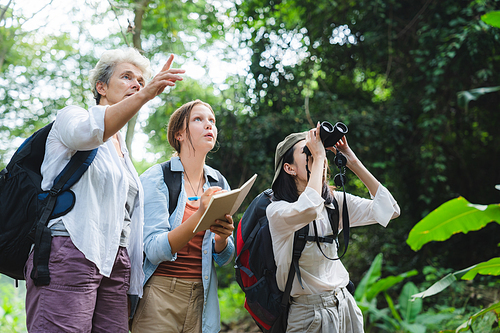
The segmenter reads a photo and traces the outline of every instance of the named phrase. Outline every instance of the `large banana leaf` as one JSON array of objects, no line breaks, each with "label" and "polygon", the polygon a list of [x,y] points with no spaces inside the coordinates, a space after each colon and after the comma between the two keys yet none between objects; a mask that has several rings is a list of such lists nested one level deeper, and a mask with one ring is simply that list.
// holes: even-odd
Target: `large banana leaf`
[{"label": "large banana leaf", "polygon": [[497,87],[486,87],[478,88],[466,91],[461,91],[457,93],[457,101],[459,106],[467,110],[469,102],[476,100],[480,97],[488,93],[495,92],[500,90],[500,86],[495,86]]},{"label": "large banana leaf", "polygon": [[389,276],[385,278],[381,279],[377,281],[367,288],[365,292],[366,300],[369,302],[374,298],[380,293],[390,288],[396,284],[407,278],[418,274],[418,270],[413,270],[397,275],[399,276]]},{"label": "large banana leaf", "polygon": [[474,278],[477,274],[488,275],[493,275],[500,276],[500,257],[498,257],[489,260],[489,261],[480,263],[467,268],[447,275],[443,278],[434,284],[426,290],[420,293],[414,294],[411,296],[413,301],[418,298],[422,298],[434,295],[440,292],[446,288],[454,282],[459,279],[466,280],[470,280]]},{"label": "large banana leaf", "polygon": [[495,257],[497,258],[493,258],[486,262],[480,263],[476,265],[465,274],[462,278],[464,280],[472,280],[477,274],[488,275],[494,275],[499,276],[500,274],[500,257]]},{"label": "large banana leaf", "polygon": [[356,288],[354,296],[357,302],[361,301],[366,298],[366,293],[369,288],[381,277],[382,253],[379,253],[374,259],[369,269],[365,274]]},{"label": "large banana leaf", "polygon": [[415,225],[410,232],[406,243],[415,251],[419,250],[424,244],[433,241],[443,241],[449,238],[454,234],[462,232],[465,233],[481,229],[490,222],[495,221],[500,224],[500,204],[480,205],[471,204],[464,197],[458,197],[447,202],[440,206]]},{"label": "large banana leaf", "polygon": [[404,286],[402,291],[399,297],[399,302],[401,314],[405,321],[409,323],[413,323],[418,314],[422,311],[422,306],[423,304],[422,299],[413,299],[412,295],[419,291],[413,282],[407,282]]},{"label": "large banana leaf", "polygon": [[475,267],[476,265],[470,267],[460,271],[448,274],[443,278],[434,284],[426,290],[420,293],[414,294],[411,296],[412,300],[419,298],[423,298],[434,295],[440,292],[446,288],[454,282],[462,277],[469,271]]},{"label": "large banana leaf", "polygon": [[497,317],[492,320],[488,327],[479,328],[479,330],[476,329],[475,331],[480,332],[486,332],[490,331],[495,323],[498,328],[498,321],[500,317],[500,301],[488,307],[473,315],[465,322],[456,329],[456,332],[467,332],[472,331],[472,327],[473,323],[477,321],[480,318],[488,314],[489,313],[493,313],[493,317]]}]

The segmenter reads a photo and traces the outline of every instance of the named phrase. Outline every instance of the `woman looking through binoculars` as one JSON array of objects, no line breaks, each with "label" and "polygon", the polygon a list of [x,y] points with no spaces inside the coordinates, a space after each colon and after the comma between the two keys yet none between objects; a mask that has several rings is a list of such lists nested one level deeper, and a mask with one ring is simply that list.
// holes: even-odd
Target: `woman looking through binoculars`
[{"label": "woman looking through binoculars", "polygon": [[[328,185],[326,151],[320,137],[320,123],[317,127],[305,132],[291,134],[278,144],[275,156],[275,176],[273,182],[273,200],[266,210],[272,239],[274,256],[277,268],[276,278],[280,289],[284,291],[292,259],[294,232],[309,224],[309,235],[325,239],[329,236],[335,238],[342,228],[344,206],[349,213],[349,223],[351,227],[378,223],[385,227],[391,219],[398,217],[400,212],[399,206],[388,190],[370,173],[353,152],[344,135],[334,146],[326,149],[333,150],[338,149],[346,158],[346,165],[365,185],[371,194],[371,200],[331,190]],[[349,282],[349,274],[338,257],[336,241],[323,243],[308,241],[299,260],[301,281],[295,276],[291,291],[291,303],[288,315],[287,332],[363,332],[363,319],[362,314],[353,297],[346,288]],[[330,223],[336,213],[339,217],[338,225]]]}]

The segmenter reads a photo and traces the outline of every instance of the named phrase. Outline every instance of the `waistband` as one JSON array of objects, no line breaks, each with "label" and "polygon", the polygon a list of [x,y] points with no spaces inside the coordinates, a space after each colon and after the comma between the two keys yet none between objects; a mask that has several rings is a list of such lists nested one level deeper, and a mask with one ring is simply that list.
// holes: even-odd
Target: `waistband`
[{"label": "waistband", "polygon": [[188,286],[192,286],[196,287],[198,285],[203,285],[203,282],[201,278],[197,279],[190,279],[174,277],[159,275],[152,275],[150,279],[150,280],[154,280],[161,284],[165,284],[164,285],[173,283],[174,285],[176,284],[180,284]]},{"label": "waistband", "polygon": [[303,304],[321,304],[324,306],[329,306],[336,305],[346,298],[348,292],[345,287],[341,287],[332,291],[324,292],[320,294],[308,295],[301,295],[296,297],[292,297],[292,301],[296,303]]}]

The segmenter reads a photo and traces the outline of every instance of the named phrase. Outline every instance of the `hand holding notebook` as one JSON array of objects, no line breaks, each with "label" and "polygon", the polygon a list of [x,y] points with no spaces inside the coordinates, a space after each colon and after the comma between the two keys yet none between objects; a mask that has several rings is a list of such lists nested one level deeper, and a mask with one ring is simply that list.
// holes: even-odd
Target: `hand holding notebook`
[{"label": "hand holding notebook", "polygon": [[226,214],[233,215],[238,209],[242,203],[255,181],[257,174],[254,174],[247,182],[237,189],[225,192],[213,194],[205,212],[193,232],[194,233],[209,229],[211,225],[215,225],[215,220],[226,220],[225,216]]}]

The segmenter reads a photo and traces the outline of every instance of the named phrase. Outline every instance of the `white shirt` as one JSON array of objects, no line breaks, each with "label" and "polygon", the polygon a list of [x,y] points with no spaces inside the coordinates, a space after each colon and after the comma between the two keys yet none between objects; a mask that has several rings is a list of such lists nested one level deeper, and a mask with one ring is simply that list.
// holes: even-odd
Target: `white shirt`
[{"label": "white shirt", "polygon": [[[50,189],[55,178],[78,150],[90,150],[99,147],[95,158],[89,168],[72,188],[76,196],[75,207],[64,216],[50,221],[49,227],[58,221],[62,221],[74,244],[91,262],[95,263],[102,275],[109,277],[119,248],[121,234],[124,222],[129,178],[112,141],[103,142],[104,126],[104,116],[107,106],[93,106],[88,110],[75,106],[69,106],[59,111],[53,126],[48,136],[44,160],[41,167],[42,180],[42,189],[46,190]],[[128,170],[132,173],[139,191],[134,203],[134,209],[131,218],[131,232],[127,249],[132,265],[129,294],[142,296],[142,285],[145,277],[142,268],[143,244],[143,193],[141,184],[136,171],[131,161],[122,136],[118,132],[118,137]]]},{"label": "white shirt", "polygon": [[[279,288],[284,291],[292,258],[293,238],[296,231],[315,220],[318,228],[318,236],[332,235],[332,231],[323,199],[313,188],[307,187],[296,202],[277,201],[273,202],[267,207],[266,214],[268,218],[273,247],[274,256],[277,268],[276,280]],[[340,260],[329,260],[325,258],[318,248],[316,242],[307,242],[299,261],[302,281],[304,288],[303,290],[295,276],[290,296],[318,294],[324,292],[334,290],[339,287],[345,287],[349,281],[349,274]],[[347,202],[350,225],[352,227],[378,223],[385,227],[391,219],[399,216],[400,210],[398,205],[388,190],[380,184],[376,194],[371,200],[347,194]],[[338,258],[335,241],[334,244],[320,243],[323,251],[330,258]],[[343,192],[333,191],[334,195],[339,205],[340,229],[342,228]],[[309,235],[314,235],[314,229],[311,224],[309,230]]]}]

